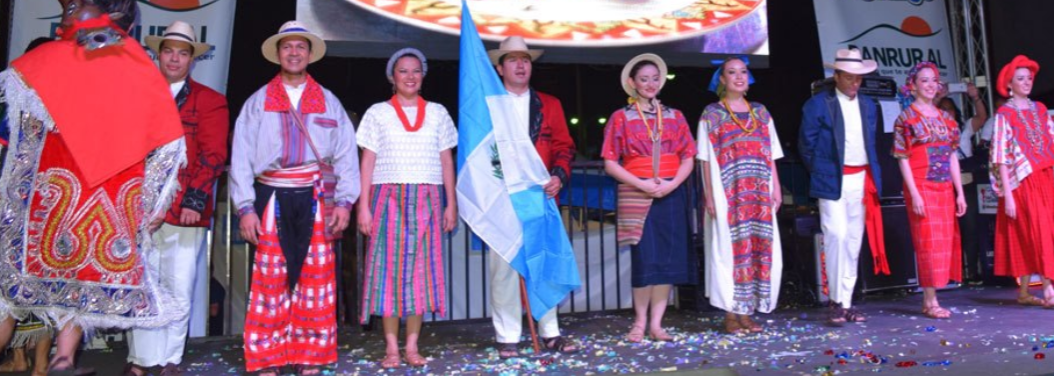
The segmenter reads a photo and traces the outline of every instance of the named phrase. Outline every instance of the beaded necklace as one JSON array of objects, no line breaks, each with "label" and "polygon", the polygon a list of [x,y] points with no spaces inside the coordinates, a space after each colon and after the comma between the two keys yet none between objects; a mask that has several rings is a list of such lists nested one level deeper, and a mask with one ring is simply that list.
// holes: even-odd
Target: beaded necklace
[{"label": "beaded necklace", "polygon": [[654,142],[660,141],[663,133],[663,112],[660,104],[656,100],[655,107],[657,115],[657,124],[655,128],[651,127],[646,116],[644,115],[639,101],[634,104],[641,119],[644,123],[648,133],[649,139]]},{"label": "beaded necklace", "polygon": [[914,103],[910,106],[918,113],[923,124],[929,131],[941,139],[948,135],[950,127],[945,124],[939,115],[935,118],[924,115],[926,114]]},{"label": "beaded necklace", "polygon": [[721,102],[735,124],[741,128],[746,134],[750,134],[757,130],[760,125],[760,121],[757,121],[755,112],[753,106],[748,105],[748,119],[745,124],[741,121],[725,99],[722,99]]},{"label": "beaded necklace", "polygon": [[1023,113],[1021,109],[1017,106],[1016,101],[1012,106],[1014,109],[1018,119],[1025,128],[1026,137],[1033,149],[1033,150],[1038,152],[1043,150],[1043,133],[1041,127],[1043,125],[1040,120],[1038,111],[1034,101],[1028,100],[1029,109],[1032,115],[1032,119],[1028,119]]}]

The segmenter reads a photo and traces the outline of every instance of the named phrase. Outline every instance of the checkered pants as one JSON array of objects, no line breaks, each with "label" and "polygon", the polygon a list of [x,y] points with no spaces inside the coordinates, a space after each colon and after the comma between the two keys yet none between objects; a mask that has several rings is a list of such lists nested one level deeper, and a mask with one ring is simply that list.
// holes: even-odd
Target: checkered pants
[{"label": "checkered pants", "polygon": [[246,367],[249,372],[292,364],[319,365],[335,363],[337,359],[336,345],[337,337],[336,317],[335,258],[331,245],[325,240],[320,199],[315,201],[320,205],[314,212],[313,230],[310,244],[298,282],[291,294],[288,288],[286,262],[279,240],[276,222],[277,202],[272,195],[262,218],[263,235],[261,235],[255,256],[249,302],[244,334]]}]

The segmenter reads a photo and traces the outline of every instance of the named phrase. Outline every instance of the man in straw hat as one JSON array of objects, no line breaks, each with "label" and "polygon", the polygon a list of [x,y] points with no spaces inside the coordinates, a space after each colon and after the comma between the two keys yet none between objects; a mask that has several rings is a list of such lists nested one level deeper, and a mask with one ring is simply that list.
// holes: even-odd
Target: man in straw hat
[{"label": "man in straw hat", "polygon": [[281,66],[281,72],[246,101],[236,122],[231,161],[230,186],[234,209],[238,211],[240,235],[256,247],[251,256],[254,262],[249,303],[244,334],[247,371],[259,371],[265,375],[277,375],[284,365],[295,365],[298,374],[318,374],[322,365],[336,363],[335,263],[332,240],[348,226],[350,211],[360,192],[358,157],[353,125],[337,97],[314,80],[307,72],[308,65],[324,57],[326,46],[322,39],[295,21],[289,21],[262,44],[264,58]]},{"label": "man in straw hat", "polygon": [[[528,131],[535,148],[552,177],[544,189],[548,196],[555,197],[570,178],[570,165],[575,153],[575,146],[569,134],[561,102],[553,96],[530,89],[533,62],[543,54],[542,50],[529,49],[522,37],[512,36],[505,39],[497,49],[488,51],[489,58],[494,65],[513,101],[515,107],[511,112],[528,119]],[[490,262],[492,319],[496,330],[499,355],[503,358],[519,356],[518,345],[522,331],[523,316],[521,299],[519,274],[501,257],[495,252],[490,252]],[[579,347],[561,337],[555,307],[539,319],[539,332],[547,349],[567,353],[577,351]]]},{"label": "man in straw hat", "polygon": [[868,319],[852,306],[852,296],[857,278],[858,261],[863,234],[866,225],[871,252],[875,260],[875,272],[889,273],[885,257],[881,215],[876,187],[880,187],[880,169],[876,152],[877,112],[875,100],[859,92],[863,76],[876,70],[877,64],[872,60],[863,60],[859,49],[839,49],[835,62],[824,66],[834,70],[834,88],[816,94],[803,106],[803,120],[800,128],[799,151],[810,176],[810,195],[819,199],[822,230],[824,234],[825,275],[830,301],[829,323],[839,325],[849,322],[863,322]]},{"label": "man in straw hat", "polygon": [[158,253],[150,233],[150,221],[163,216],[177,187],[177,174],[186,157],[179,115],[166,89],[168,85],[139,43],[128,35],[139,12],[135,0],[61,0],[61,17],[58,40],[46,43],[12,62],[10,69],[0,73],[0,98],[6,102],[11,135],[0,142],[10,148],[0,181],[0,286],[0,348],[10,340],[14,318],[49,317],[60,327],[55,356],[48,367],[48,374],[91,373],[86,370],[74,370],[75,357],[84,329],[162,327],[187,313],[158,282],[159,276],[144,263]]},{"label": "man in straw hat", "polygon": [[160,375],[178,375],[188,331],[192,321],[195,332],[204,333],[207,316],[206,288],[209,276],[205,250],[207,229],[211,222],[214,200],[212,196],[217,179],[224,170],[227,156],[227,141],[229,130],[229,116],[226,98],[221,94],[191,79],[190,74],[194,60],[211,50],[211,45],[198,42],[193,26],[181,21],[176,21],[166,28],[162,36],[146,36],[145,41],[147,46],[156,53],[160,70],[170,86],[171,93],[180,112],[187,149],[187,166],[180,170],[179,181],[181,189],[163,219],[154,235],[160,251],[160,256],[146,260],[149,266],[158,270],[161,283],[171,292],[179,304],[189,310],[189,314],[165,327],[154,329],[133,329],[129,334],[129,354],[125,373],[131,375],[144,375],[145,368],[162,367]]}]

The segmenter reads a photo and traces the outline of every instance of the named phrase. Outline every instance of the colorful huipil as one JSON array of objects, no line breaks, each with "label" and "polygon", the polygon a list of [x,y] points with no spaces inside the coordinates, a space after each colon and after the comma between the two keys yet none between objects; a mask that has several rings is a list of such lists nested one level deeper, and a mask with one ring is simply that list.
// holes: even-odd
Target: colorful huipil
[{"label": "colorful huipil", "polygon": [[913,201],[905,182],[904,193],[919,275],[919,284],[923,287],[943,287],[950,281],[962,281],[962,257],[956,210],[956,195],[952,177],[951,164],[951,159],[955,157],[960,135],[958,126],[951,114],[941,111],[940,117],[927,117],[912,104],[899,115],[894,126],[894,142],[892,154],[895,158],[908,160],[911,167],[913,181],[925,207],[925,216],[920,216],[912,209]]},{"label": "colorful huipil", "polygon": [[366,111],[357,133],[359,146],[376,154],[371,184],[370,207],[372,214],[372,230],[367,247],[360,321],[366,323],[371,315],[386,317],[401,317],[436,312],[446,315],[446,290],[442,252],[443,192],[454,187],[443,187],[440,153],[458,146],[457,132],[447,110],[441,104],[420,100],[415,107],[403,107],[394,99],[375,104]]},{"label": "colorful huipil", "polygon": [[777,307],[782,268],[781,244],[776,219],[776,209],[772,198],[775,173],[775,160],[784,156],[770,115],[765,107],[758,103],[750,103],[750,113],[731,113],[722,103],[714,103],[705,108],[700,120],[698,140],[701,160],[709,166],[715,212],[715,216],[705,215],[706,263],[706,285],[711,304],[723,310],[737,314],[768,313]]},{"label": "colorful huipil", "polygon": [[[79,22],[64,32],[60,41],[47,43],[11,63],[11,69],[0,73],[0,95],[7,104],[9,137],[3,142],[8,146],[0,186],[0,317],[33,315],[53,319],[58,328],[70,323],[84,327],[159,327],[187,314],[188,306],[178,304],[169,293],[158,287],[156,272],[144,267],[143,260],[157,252],[148,228],[153,219],[162,218],[178,188],[176,174],[185,161],[182,126],[166,82],[142,47],[104,16]],[[108,36],[105,43],[95,44],[98,35]]]},{"label": "colorful huipil", "polygon": [[1006,169],[1016,208],[1017,219],[1008,218],[1005,211],[1005,197],[1000,197],[996,225],[995,258],[995,274],[1016,277],[1035,274],[1054,279],[1054,194],[1054,122],[1048,114],[1047,107],[1037,102],[1030,102],[1030,107],[1021,109],[1008,104],[997,110],[990,157],[991,163],[991,177],[1000,195],[1003,191],[1000,170]]},{"label": "colorful huipil", "polygon": [[[636,287],[673,284],[680,285],[697,283],[696,259],[689,226],[692,221],[690,189],[683,183],[662,198],[650,198],[650,204],[639,208],[621,203],[619,207],[620,222],[633,214],[625,211],[643,211],[640,225],[636,227],[638,241],[631,249],[631,286]],[[601,154],[603,159],[619,162],[628,172],[641,179],[674,179],[683,160],[693,158],[697,153],[696,146],[685,118],[679,110],[664,106],[661,113],[638,111],[638,105],[630,105],[613,112],[605,129],[605,136]],[[630,193],[624,190],[637,190],[627,184],[619,184],[620,197]],[[627,227],[620,223],[619,238],[623,237]],[[657,156],[658,170],[654,170]]]}]

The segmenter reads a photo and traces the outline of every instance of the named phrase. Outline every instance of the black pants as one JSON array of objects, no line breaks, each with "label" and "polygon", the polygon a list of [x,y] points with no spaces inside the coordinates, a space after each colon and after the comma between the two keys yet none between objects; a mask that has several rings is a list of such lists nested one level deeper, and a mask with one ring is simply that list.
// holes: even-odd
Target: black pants
[{"label": "black pants", "polygon": [[[286,262],[289,291],[292,292],[299,278],[311,241],[313,231],[315,204],[312,187],[296,188],[277,188],[258,183],[254,184],[256,196],[254,208],[261,221],[262,227],[263,215],[272,193],[275,197],[275,212],[276,226],[279,240]],[[255,247],[251,248],[250,256],[255,263]]]}]

